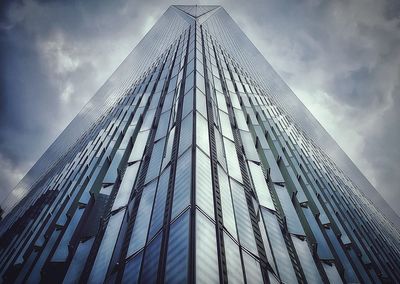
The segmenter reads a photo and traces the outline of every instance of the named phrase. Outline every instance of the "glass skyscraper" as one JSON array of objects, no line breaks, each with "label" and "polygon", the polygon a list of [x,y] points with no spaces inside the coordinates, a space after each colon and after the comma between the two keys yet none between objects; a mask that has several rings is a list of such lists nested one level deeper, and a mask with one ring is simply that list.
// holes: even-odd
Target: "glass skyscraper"
[{"label": "glass skyscraper", "polygon": [[171,6],[120,66],[39,160],[1,205],[4,217],[0,224],[0,273],[4,283],[64,283],[262,283],[383,283],[400,281],[400,235],[395,227],[372,202],[382,202],[376,191],[329,135],[318,123],[247,38],[221,6]]}]

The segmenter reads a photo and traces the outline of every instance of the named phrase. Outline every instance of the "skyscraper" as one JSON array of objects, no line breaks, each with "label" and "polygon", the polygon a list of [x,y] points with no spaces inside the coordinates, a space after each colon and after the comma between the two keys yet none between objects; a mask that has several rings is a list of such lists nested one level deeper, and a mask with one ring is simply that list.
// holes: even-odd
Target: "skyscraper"
[{"label": "skyscraper", "polygon": [[5,219],[1,222],[0,273],[5,282],[25,282],[155,283],[245,283],[346,282],[350,283],[395,282],[400,279],[400,235],[395,228],[371,202],[380,198],[374,189],[327,133],[317,122],[242,32],[221,6],[171,6],[121,65],[40,159],[2,204]]}]

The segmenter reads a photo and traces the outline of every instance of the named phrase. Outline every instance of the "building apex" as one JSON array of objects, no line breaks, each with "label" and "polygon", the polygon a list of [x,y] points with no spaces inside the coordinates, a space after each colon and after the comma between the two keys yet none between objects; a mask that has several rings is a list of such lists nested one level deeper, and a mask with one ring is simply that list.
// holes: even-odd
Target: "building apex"
[{"label": "building apex", "polygon": [[194,18],[198,18],[221,7],[222,6],[216,5],[172,5],[172,7],[174,7]]}]

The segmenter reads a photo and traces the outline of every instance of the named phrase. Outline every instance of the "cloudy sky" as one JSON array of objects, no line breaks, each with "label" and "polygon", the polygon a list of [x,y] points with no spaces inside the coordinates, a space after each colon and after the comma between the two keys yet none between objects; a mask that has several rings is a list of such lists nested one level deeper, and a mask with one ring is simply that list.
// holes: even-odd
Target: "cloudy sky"
[{"label": "cloudy sky", "polygon": [[[396,212],[400,213],[400,0],[382,1],[369,0],[349,1],[247,0],[244,6],[241,1],[217,1],[209,4],[221,4],[228,12],[303,102],[368,178]],[[172,2],[158,0],[134,1],[23,1],[2,1],[0,7],[0,201],[4,198],[117,67],[162,14]],[[192,0],[178,3],[191,4]]]}]

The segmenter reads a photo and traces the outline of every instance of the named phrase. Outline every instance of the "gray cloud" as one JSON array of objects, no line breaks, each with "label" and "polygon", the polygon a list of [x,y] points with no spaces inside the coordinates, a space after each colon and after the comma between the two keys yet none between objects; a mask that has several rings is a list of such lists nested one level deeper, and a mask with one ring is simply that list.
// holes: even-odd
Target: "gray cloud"
[{"label": "gray cloud", "polygon": [[[397,145],[400,141],[399,121],[400,37],[399,1],[323,1],[313,0],[305,1],[251,0],[244,5],[239,1],[228,0],[220,2],[321,123],[331,134],[399,215],[400,209],[399,175],[400,151]],[[18,181],[114,70],[171,3],[160,1],[117,1],[51,2],[30,0],[2,4],[0,19],[1,76],[0,117],[0,181],[2,192],[6,192]]]}]

